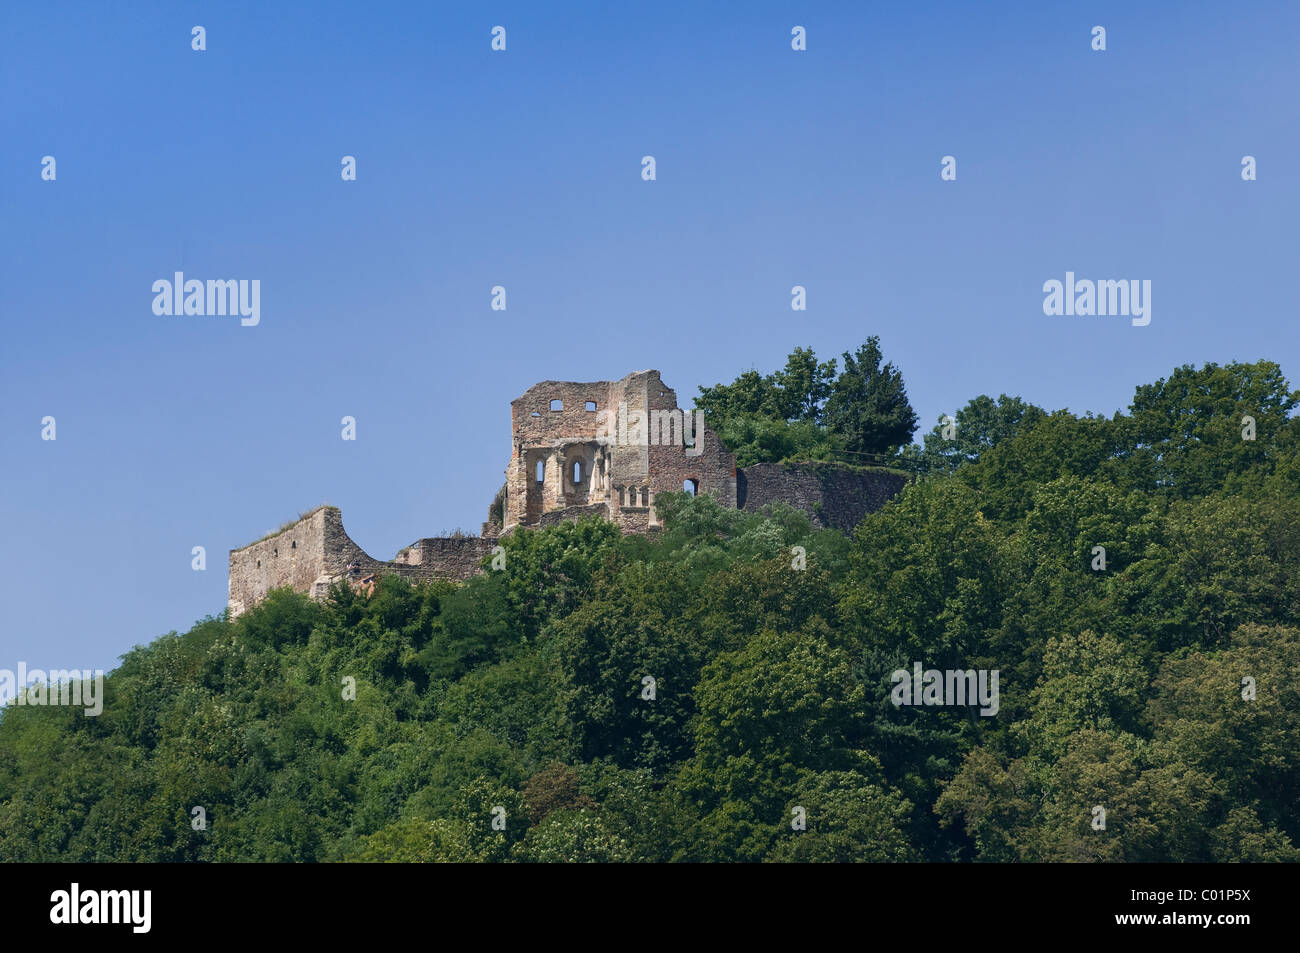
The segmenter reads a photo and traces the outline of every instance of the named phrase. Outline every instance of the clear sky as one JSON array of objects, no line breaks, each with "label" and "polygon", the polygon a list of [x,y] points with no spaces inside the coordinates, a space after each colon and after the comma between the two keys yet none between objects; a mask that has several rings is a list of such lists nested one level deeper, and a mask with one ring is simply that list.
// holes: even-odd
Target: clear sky
[{"label": "clear sky", "polygon": [[[1300,5],[1293,2],[761,3],[122,3],[0,4],[0,666],[112,668],[123,651],[225,607],[227,552],[323,500],[341,506],[350,536],[381,560],[417,538],[460,527],[477,532],[510,458],[509,401],[540,379],[603,380],[654,367],[683,399],[751,367],[770,372],[799,344],[833,357],[875,334],[902,372],[924,428],[978,394],[1017,394],[1044,407],[1110,413],[1179,364],[1270,358],[1300,377],[1295,303]],[[1152,281],[1152,320],[1044,316],[1042,283],[1066,275]],[[179,270],[191,278],[260,280],[260,319],[154,315],[152,283]],[[790,310],[793,285],[807,287],[807,312]],[[957,181],[940,181],[942,156],[957,158]],[[1257,157],[1258,181],[1241,180],[1242,156]],[[489,309],[492,286],[507,288],[507,311]],[[341,156],[356,156],[357,181],[341,180]],[[807,28],[807,51],[791,51],[792,26]],[[641,180],[641,156],[656,157],[657,181]],[[507,28],[506,52],[489,49],[494,25]],[[207,547],[207,571],[191,571],[193,546]],[[340,439],[342,416],[356,417],[357,441]],[[206,51],[191,50],[192,26],[206,27]],[[1091,50],[1093,26],[1106,27],[1106,52]],[[44,416],[56,418],[57,440],[40,439]],[[56,158],[56,180],[41,179],[45,155]]]}]

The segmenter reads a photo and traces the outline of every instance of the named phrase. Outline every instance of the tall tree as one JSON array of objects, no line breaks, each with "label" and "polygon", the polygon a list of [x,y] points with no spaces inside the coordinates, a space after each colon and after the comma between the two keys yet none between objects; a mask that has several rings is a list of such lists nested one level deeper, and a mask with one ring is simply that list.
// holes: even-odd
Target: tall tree
[{"label": "tall tree", "polygon": [[824,421],[831,431],[843,437],[846,451],[890,454],[909,443],[917,425],[917,415],[909,403],[901,372],[891,363],[882,364],[883,357],[877,336],[870,336],[855,354],[843,353],[844,369],[833,385],[824,413]]},{"label": "tall tree", "polygon": [[776,392],[777,411],[786,421],[807,421],[819,424],[823,413],[823,406],[832,391],[836,368],[835,359],[828,362],[818,362],[812,348],[796,347],[787,360],[786,367],[773,376]]},{"label": "tall tree", "polygon": [[929,472],[951,472],[964,463],[977,463],[983,453],[1007,440],[1045,416],[1043,409],[1015,397],[1002,394],[996,400],[986,395],[978,396],[959,409],[951,420],[940,419],[931,431],[923,436],[923,446],[911,445],[904,455],[918,461]]},{"label": "tall tree", "polygon": [[1145,489],[1159,489],[1182,499],[1214,492],[1232,475],[1248,468],[1266,465],[1275,439],[1288,424],[1288,417],[1300,403],[1300,391],[1292,391],[1278,364],[1268,360],[1253,363],[1207,364],[1199,369],[1187,364],[1176,369],[1168,379],[1137,388],[1131,407],[1133,450],[1131,462],[1132,479]]}]

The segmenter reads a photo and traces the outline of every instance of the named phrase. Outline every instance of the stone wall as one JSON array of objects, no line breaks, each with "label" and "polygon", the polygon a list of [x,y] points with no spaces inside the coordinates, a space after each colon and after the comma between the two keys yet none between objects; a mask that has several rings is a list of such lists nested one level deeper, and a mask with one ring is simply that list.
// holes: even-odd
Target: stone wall
[{"label": "stone wall", "polygon": [[706,428],[702,437],[702,452],[697,455],[689,453],[682,446],[650,446],[650,486],[653,492],[682,492],[686,481],[692,481],[696,493],[712,493],[721,505],[729,508],[737,506],[737,471],[734,455],[727,451],[716,434]]},{"label": "stone wall", "polygon": [[[546,512],[604,501],[592,498],[593,470],[608,414],[617,404],[616,384],[607,381],[589,382],[545,381],[530,387],[522,396],[511,402],[512,447],[502,507],[503,530],[518,524],[535,525]],[[575,462],[581,466],[581,481],[575,485],[571,476]],[[536,481],[539,464],[545,481]]]},{"label": "stone wall", "polygon": [[331,517],[341,525],[339,510],[329,507],[320,507],[279,531],[257,542],[229,552],[229,590],[228,601],[231,617],[236,616],[261,601],[271,589],[288,586],[298,592],[309,592],[317,581],[330,573],[328,568],[337,562],[336,554],[326,552],[336,544],[336,536],[326,530],[327,519]]},{"label": "stone wall", "polygon": [[735,506],[735,461],[715,435],[695,419],[691,430],[701,454],[689,453],[683,439],[686,421],[673,390],[664,384],[657,370],[630,373],[619,381],[583,382],[546,381],[535,385],[512,403],[512,455],[507,469],[501,532],[518,525],[538,526],[549,513],[605,505],[609,518],[627,531],[642,532],[659,525],[653,503],[656,493],[682,491],[684,481],[691,480],[701,492],[713,492],[724,506]]},{"label": "stone wall", "polygon": [[[398,556],[391,565],[413,567],[419,570],[418,578],[466,580],[479,572],[481,560],[498,544],[494,537],[450,537],[422,538]],[[388,563],[383,568],[391,568]]]},{"label": "stone wall", "polygon": [[344,579],[356,585],[369,585],[378,575],[393,574],[413,582],[447,579],[464,580],[479,572],[479,561],[497,545],[494,537],[423,538],[405,549],[394,561],[380,561],[370,556],[346,534],[338,508],[326,506],[311,512],[266,538],[230,553],[228,605],[232,619],[259,602],[273,589],[285,586],[318,599],[324,597],[333,583]]},{"label": "stone wall", "polygon": [[894,473],[831,463],[764,463],[742,468],[737,472],[737,502],[742,511],[753,512],[770,503],[783,502],[808,513],[816,526],[839,529],[849,535],[866,515],[880,509],[905,486],[908,478]]},{"label": "stone wall", "polygon": [[609,506],[603,503],[578,507],[572,507],[568,509],[549,512],[542,515],[538,523],[539,527],[551,526],[568,521],[576,522],[580,519],[590,516],[597,516],[603,519],[610,519]]}]

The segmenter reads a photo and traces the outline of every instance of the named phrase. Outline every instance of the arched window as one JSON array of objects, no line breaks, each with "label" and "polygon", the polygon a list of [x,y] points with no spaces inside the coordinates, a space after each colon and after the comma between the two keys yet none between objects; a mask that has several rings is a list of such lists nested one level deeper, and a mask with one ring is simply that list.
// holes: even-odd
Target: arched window
[{"label": "arched window", "polygon": [[572,477],[574,485],[580,484],[582,480],[582,466],[581,461],[575,461],[573,464],[573,472]]},{"label": "arched window", "polygon": [[544,483],[545,469],[545,462],[539,459],[536,464],[536,482],[540,484]]},{"label": "arched window", "polygon": [[692,478],[688,478],[683,481],[683,492],[689,495],[693,496],[697,495],[699,487],[699,483],[698,479]]}]

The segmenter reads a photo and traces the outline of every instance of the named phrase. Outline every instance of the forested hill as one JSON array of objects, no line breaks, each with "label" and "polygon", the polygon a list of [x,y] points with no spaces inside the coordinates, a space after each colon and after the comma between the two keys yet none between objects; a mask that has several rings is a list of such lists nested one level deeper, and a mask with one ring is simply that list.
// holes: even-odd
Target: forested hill
[{"label": "forested hill", "polygon": [[[516,534],[506,541],[506,566],[465,583],[414,587],[385,578],[371,597],[339,588],[325,605],[282,591],[234,622],[215,617],[131,651],[108,679],[100,717],[71,708],[9,706],[0,720],[0,860],[403,861],[1300,860],[1300,421],[1291,417],[1299,399],[1273,364],[1180,367],[1169,379],[1138,388],[1128,412],[1111,418],[1042,412],[1014,398],[978,398],[908,453],[928,458],[930,472],[846,538],[788,510],[746,515],[678,494],[656,500],[668,528],[657,538],[626,537],[599,520]],[[1000,692],[996,715],[963,705],[895,705],[894,670],[997,670]]]}]

